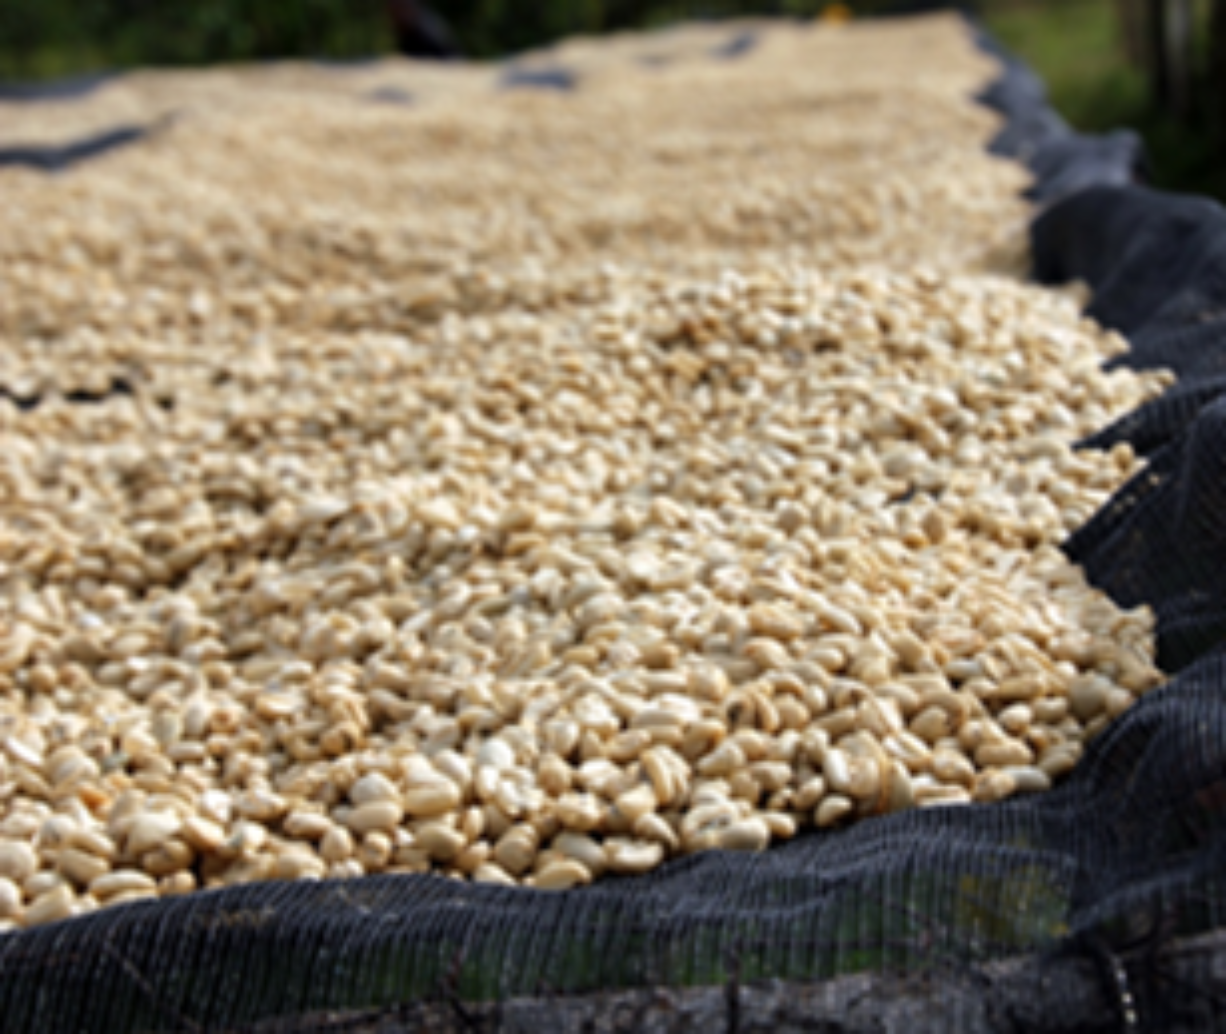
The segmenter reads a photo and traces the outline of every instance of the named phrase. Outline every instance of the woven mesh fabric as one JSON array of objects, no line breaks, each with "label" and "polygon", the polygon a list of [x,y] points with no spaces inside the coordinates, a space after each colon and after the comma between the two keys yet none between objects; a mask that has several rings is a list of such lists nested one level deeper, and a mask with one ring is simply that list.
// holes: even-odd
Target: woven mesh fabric
[{"label": "woven mesh fabric", "polygon": [[92,73],[46,83],[12,83],[0,82],[0,100],[7,102],[24,102],[33,103],[63,101],[85,97],[115,78],[112,73]]},{"label": "woven mesh fabric", "polygon": [[1128,440],[1151,461],[1065,547],[1071,558],[1084,565],[1092,580],[1124,604],[1150,603],[1159,615],[1159,662],[1168,671],[1178,670],[1226,637],[1226,590],[1219,573],[1226,569],[1226,323],[1226,211],[1212,202],[1135,188],[1116,190],[1104,188],[1087,191],[1052,208],[1036,221],[1033,232],[1036,277],[1049,282],[1083,278],[1095,292],[1089,314],[1129,335],[1131,349],[1116,361],[1122,366],[1170,368],[1178,379],[1172,390],[1093,437],[1096,445]]},{"label": "woven mesh fabric", "polygon": [[[7,1031],[126,1031],[679,1030],[966,1031],[1209,1031],[1226,1018],[1226,602],[1218,573],[1226,567],[1226,400],[1226,325],[1215,322],[1226,303],[1226,217],[1214,205],[1133,188],[1079,192],[1049,208],[1033,227],[1037,277],[1048,282],[1084,278],[1096,291],[1092,314],[1131,338],[1127,364],[1172,366],[1180,378],[1170,393],[1101,432],[1102,441],[1130,440],[1151,463],[1068,543],[1068,552],[1122,603],[1150,602],[1158,612],[1162,664],[1177,675],[1098,737],[1073,775],[1051,794],[985,807],[931,810],[881,818],[834,834],[810,833],[760,856],[707,853],[669,865],[650,876],[559,894],[468,885],[430,877],[372,877],[360,881],[257,885],[132,905],[0,938],[0,1026]],[[1018,88],[995,90],[995,103],[1012,117],[1014,153],[1038,153],[1018,118],[1043,126],[1041,84],[1012,66]],[[1039,175],[1037,189],[1051,202],[1076,178],[1077,148]]]},{"label": "woven mesh fabric", "polygon": [[0,148],[0,167],[11,166],[26,167],[45,172],[62,172],[80,163],[99,156],[117,148],[137,142],[146,136],[150,130],[146,127],[136,126],[124,126],[62,146],[24,146]]},{"label": "woven mesh fabric", "polygon": [[1145,181],[1147,164],[1142,139],[1133,131],[1121,129],[1099,137],[1078,133],[1057,113],[1047,105],[1045,84],[1027,67],[1006,51],[985,31],[971,21],[971,29],[979,46],[1002,63],[1002,75],[979,95],[978,101],[1004,115],[1007,121],[989,145],[989,152],[1027,164],[1035,179],[1025,197],[1044,205],[1103,184],[1122,186]]},{"label": "woven mesh fabric", "polygon": [[[1132,350],[1125,363],[1172,366],[1165,338],[1198,329],[1209,331],[1226,316],[1226,210],[1211,200],[1142,189],[1124,190],[1096,187],[1043,214],[1034,225],[1035,276],[1041,283],[1084,279],[1095,291],[1087,314],[1128,336]],[[1212,336],[1199,339],[1196,352],[1211,351]],[[1198,356],[1199,363],[1222,362],[1221,353]]]}]

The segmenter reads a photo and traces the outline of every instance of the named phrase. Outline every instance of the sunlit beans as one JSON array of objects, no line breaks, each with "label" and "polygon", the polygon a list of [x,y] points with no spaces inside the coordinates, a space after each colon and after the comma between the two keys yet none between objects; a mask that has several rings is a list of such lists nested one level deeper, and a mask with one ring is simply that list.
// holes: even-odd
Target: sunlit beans
[{"label": "sunlit beans", "polygon": [[[6,384],[23,405],[0,399],[0,921],[6,929],[70,918],[93,908],[256,881],[435,873],[495,885],[577,891],[607,874],[639,875],[696,850],[761,851],[815,827],[831,837],[848,824],[907,809],[983,804],[1044,791],[1078,764],[1084,745],[1158,682],[1148,609],[1124,611],[1090,587],[1057,547],[1141,461],[1128,449],[1080,450],[1073,444],[1153,395],[1165,374],[1102,372],[1122,341],[1081,318],[1076,297],[1023,285],[1026,172],[987,154],[995,119],[969,102],[993,68],[971,49],[960,22],[882,23],[836,37],[822,29],[762,26],[764,45],[718,72],[735,105],[708,105],[711,65],[681,48],[667,76],[645,76],[620,50],[602,56],[599,83],[565,98],[509,100],[482,66],[457,66],[447,78],[458,104],[414,66],[389,69],[417,103],[389,137],[386,116],[304,70],[292,99],[255,69],[243,74],[241,102],[199,105],[191,124],[82,168],[71,181],[4,171],[5,233],[0,234]],[[230,73],[154,73],[123,90],[124,121],[201,92],[236,99]],[[66,132],[59,113],[7,112],[14,134]],[[116,114],[103,90],[73,117]]]}]

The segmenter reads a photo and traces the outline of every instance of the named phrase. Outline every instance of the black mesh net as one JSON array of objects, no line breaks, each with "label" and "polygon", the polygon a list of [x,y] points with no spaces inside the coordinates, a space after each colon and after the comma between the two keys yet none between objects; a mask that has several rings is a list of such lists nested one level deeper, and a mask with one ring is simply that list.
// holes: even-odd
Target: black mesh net
[{"label": "black mesh net", "polygon": [[1095,289],[1089,314],[1129,335],[1131,350],[1116,361],[1131,367],[1167,367],[1178,377],[1174,386],[1162,396],[1100,432],[1091,441],[1100,446],[1128,440],[1150,463],[1066,544],[1067,553],[1086,568],[1091,578],[1124,605],[1149,603],[1159,615],[1159,661],[1166,671],[1179,670],[1226,638],[1226,597],[1219,576],[1226,558],[1226,379],[1226,211],[1212,202],[1138,189],[1086,191],[1045,213],[1034,226],[1036,276],[1051,283],[1079,277]]},{"label": "black mesh net", "polygon": [[973,28],[979,46],[1002,63],[1002,75],[979,95],[980,102],[1004,115],[1007,121],[989,146],[989,152],[1027,164],[1035,179],[1025,196],[1043,205],[1099,185],[1129,185],[1147,179],[1144,147],[1140,137],[1130,130],[1117,130],[1099,137],[1076,132],[1046,102],[1046,90],[1041,80],[1027,67],[1006,51],[986,32]]},{"label": "black mesh net", "polygon": [[[653,875],[560,894],[469,885],[431,877],[372,877],[358,881],[254,885],[129,906],[0,938],[0,1022],[6,1031],[553,1031],[726,1030],[741,1031],[1185,1031],[1218,1029],[1226,1017],[1226,603],[1218,573],[1226,559],[1226,400],[1226,212],[1207,202],[1118,187],[1071,192],[1088,180],[1117,184],[1136,174],[1138,154],[1083,148],[1043,107],[1041,83],[1014,63],[985,99],[1012,118],[996,149],[1031,161],[1037,172],[1036,195],[1052,205],[1034,227],[1036,275],[1045,282],[1082,278],[1096,291],[1091,314],[1131,337],[1130,365],[1171,367],[1179,378],[1169,393],[1101,432],[1099,443],[1128,440],[1150,464],[1068,543],[1068,552],[1123,604],[1150,603],[1158,612],[1161,662],[1175,677],[1096,738],[1074,774],[1052,793],[986,807],[936,809],[881,818],[837,833],[810,833],[760,856],[710,852],[668,865]],[[1106,152],[1115,154],[1109,175],[1098,164]]]}]

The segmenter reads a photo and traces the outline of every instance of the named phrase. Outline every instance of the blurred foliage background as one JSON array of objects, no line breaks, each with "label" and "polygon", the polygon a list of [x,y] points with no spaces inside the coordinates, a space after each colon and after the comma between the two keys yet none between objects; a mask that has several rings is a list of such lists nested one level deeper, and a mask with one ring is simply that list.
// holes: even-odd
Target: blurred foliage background
[{"label": "blurred foliage background", "polygon": [[[1149,144],[1159,185],[1226,198],[1226,0],[982,0],[953,5],[974,10],[1006,45],[1028,62],[1048,83],[1053,104],[1078,128],[1091,132],[1127,125],[1140,130]],[[345,61],[395,50],[386,0],[57,0],[0,0],[0,80],[32,80],[73,75],[100,69],[306,57]],[[814,17],[833,5],[831,0],[435,0],[435,9],[447,20],[466,55],[488,59],[539,46],[566,35],[660,26],[677,20],[755,15]],[[851,0],[845,4],[859,17],[942,5],[916,0]]]}]

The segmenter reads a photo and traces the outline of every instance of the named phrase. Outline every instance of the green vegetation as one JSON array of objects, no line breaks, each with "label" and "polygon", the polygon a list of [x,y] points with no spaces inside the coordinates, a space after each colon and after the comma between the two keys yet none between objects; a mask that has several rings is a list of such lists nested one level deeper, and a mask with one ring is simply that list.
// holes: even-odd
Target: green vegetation
[{"label": "green vegetation", "polygon": [[1120,127],[1135,128],[1146,140],[1157,185],[1166,189],[1213,196],[1226,201],[1226,159],[1208,127],[1208,113],[1204,108],[1194,111],[1187,125],[1155,110],[1144,73],[1128,59],[1114,4],[1107,0],[1065,0],[1046,3],[986,3],[984,21],[1001,42],[1021,57],[1047,82],[1051,103],[1074,127],[1087,132],[1101,132]]},{"label": "green vegetation", "polygon": [[383,0],[200,0],[178,3],[155,3],[148,0],[3,0],[0,33],[0,79],[35,79],[65,76],[102,68],[213,63],[301,55],[343,58],[391,50],[392,38],[386,21]]},{"label": "green vegetation", "polygon": [[[385,0],[185,0],[175,5],[144,0],[3,0],[0,34],[0,79],[35,79],[70,75],[105,67],[196,64],[302,56],[342,59],[392,51]],[[1201,107],[1185,125],[1155,112],[1145,76],[1126,56],[1115,0],[984,0],[979,4],[988,25],[1003,42],[1031,64],[1048,83],[1053,104],[1075,127],[1092,132],[1128,125],[1139,130],[1149,143],[1156,180],[1162,187],[1226,198],[1226,151],[1207,129],[1210,113]],[[598,33],[626,27],[647,27],[681,19],[731,16],[739,13],[813,16],[832,0],[536,0],[434,0],[435,8],[445,13],[467,53],[484,57],[516,52],[573,33]],[[889,0],[853,0],[848,5],[860,14],[890,6]],[[1199,38],[1207,44],[1208,30],[1202,25]],[[1209,6],[1201,2],[1202,20]]]}]

